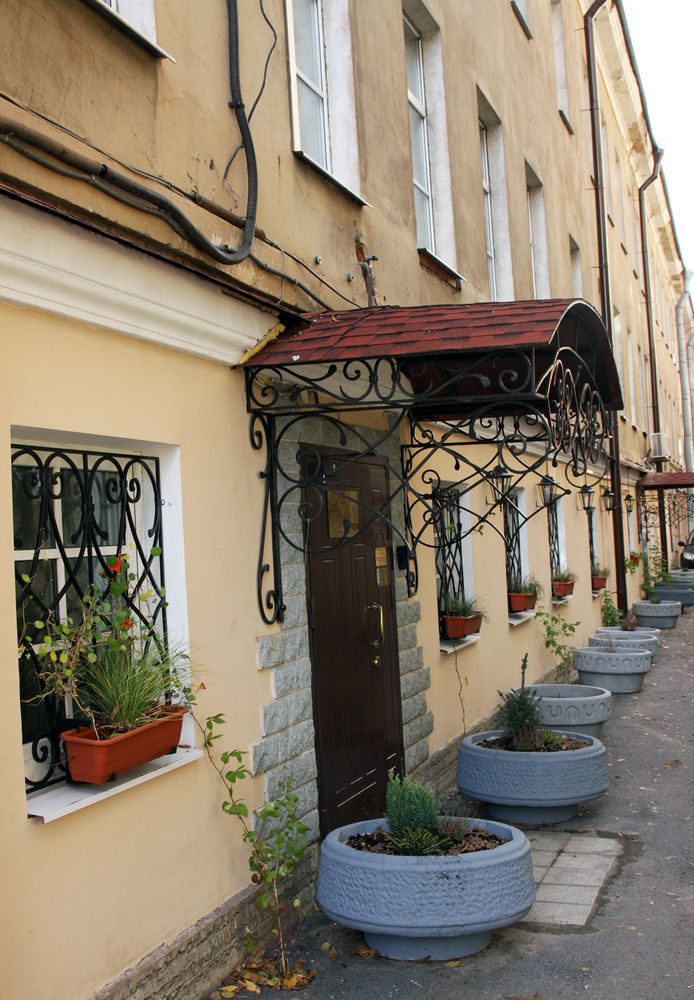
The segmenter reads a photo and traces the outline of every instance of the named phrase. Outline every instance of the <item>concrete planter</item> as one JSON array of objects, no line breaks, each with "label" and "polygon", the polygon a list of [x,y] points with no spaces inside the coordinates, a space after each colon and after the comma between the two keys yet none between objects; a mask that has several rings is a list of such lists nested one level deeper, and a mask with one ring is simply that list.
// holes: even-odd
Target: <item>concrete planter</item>
[{"label": "concrete planter", "polygon": [[642,647],[635,649],[620,649],[613,651],[595,646],[574,651],[574,666],[578,673],[581,683],[604,687],[614,693],[637,692],[641,690],[644,675],[651,668],[651,653]]},{"label": "concrete planter", "polygon": [[480,826],[509,841],[495,849],[449,856],[415,857],[391,856],[355,850],[344,843],[353,834],[373,831],[380,825],[387,829],[386,819],[378,819],[356,823],[333,830],[322,843],[317,899],[326,916],[340,924],[362,930],[369,945],[386,957],[411,960],[428,959],[450,960],[480,951],[490,943],[492,931],[515,922],[528,912],[535,898],[529,842],[524,834],[510,826],[485,820],[471,819],[470,824]]},{"label": "concrete planter", "polygon": [[640,626],[655,627],[661,629],[669,629],[674,628],[681,612],[681,604],[676,601],[662,601],[658,604],[653,604],[648,600],[634,602],[633,611]]},{"label": "concrete planter", "polygon": [[527,686],[540,698],[541,725],[562,732],[574,732],[596,737],[600,735],[605,722],[611,717],[612,707],[611,692],[604,688],[573,684],[539,684]]},{"label": "concrete planter", "polygon": [[576,814],[579,804],[599,797],[606,791],[608,784],[604,745],[596,738],[572,732],[577,738],[590,740],[590,745],[579,749],[559,752],[521,752],[491,749],[478,746],[481,741],[505,735],[501,730],[468,735],[459,745],[456,782],[462,793],[486,803],[491,816],[512,822],[535,823],[552,823],[569,819]]},{"label": "concrete planter", "polygon": [[673,580],[670,584],[661,582],[657,582],[654,586],[655,593],[660,596],[662,601],[679,601],[683,608],[694,605],[694,590],[691,586],[687,586],[680,582]]},{"label": "concrete planter", "polygon": [[648,636],[655,637],[660,645],[662,638],[660,629],[656,628],[650,628],[638,626],[634,629],[630,630],[625,630],[620,627],[611,627],[601,626],[596,629],[596,635],[611,635],[617,638],[627,639],[641,638],[641,636]]},{"label": "concrete planter", "polygon": [[623,638],[612,635],[594,634],[589,637],[589,646],[591,647],[607,649],[612,648],[616,651],[635,650],[647,650],[653,656],[657,650],[658,646],[658,640],[653,636],[647,636],[643,635],[637,637],[627,633],[628,638]]}]

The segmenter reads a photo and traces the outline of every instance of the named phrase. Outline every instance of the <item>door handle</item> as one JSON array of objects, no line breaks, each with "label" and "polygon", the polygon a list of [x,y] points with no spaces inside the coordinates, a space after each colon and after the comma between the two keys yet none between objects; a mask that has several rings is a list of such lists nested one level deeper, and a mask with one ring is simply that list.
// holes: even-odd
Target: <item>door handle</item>
[{"label": "door handle", "polygon": [[384,625],[383,606],[378,603],[372,603],[367,606],[367,611],[377,611],[379,616],[379,633],[377,638],[369,640],[369,644],[375,649],[379,649],[383,645],[384,639]]}]

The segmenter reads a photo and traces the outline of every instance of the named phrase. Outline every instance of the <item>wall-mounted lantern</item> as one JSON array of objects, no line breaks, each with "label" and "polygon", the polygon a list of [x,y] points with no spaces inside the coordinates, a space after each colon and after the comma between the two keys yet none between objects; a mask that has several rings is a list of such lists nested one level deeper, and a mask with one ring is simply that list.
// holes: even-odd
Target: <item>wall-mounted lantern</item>
[{"label": "wall-mounted lantern", "polygon": [[489,472],[489,477],[498,495],[503,498],[507,495],[510,489],[512,480],[512,475],[501,462]]},{"label": "wall-mounted lantern", "polygon": [[594,509],[594,498],[595,490],[586,484],[584,484],[580,489],[578,494],[580,498],[582,508],[587,512],[588,512]]},{"label": "wall-mounted lantern", "polygon": [[634,509],[635,500],[634,496],[629,493],[624,497],[624,504],[627,514],[631,514]]},{"label": "wall-mounted lantern", "polygon": [[555,503],[562,494],[563,491],[552,477],[548,475],[543,475],[540,480],[538,487],[543,506],[548,507]]},{"label": "wall-mounted lantern", "polygon": [[616,495],[612,489],[608,487],[602,493],[602,504],[606,512],[613,512],[617,504],[617,500]]}]

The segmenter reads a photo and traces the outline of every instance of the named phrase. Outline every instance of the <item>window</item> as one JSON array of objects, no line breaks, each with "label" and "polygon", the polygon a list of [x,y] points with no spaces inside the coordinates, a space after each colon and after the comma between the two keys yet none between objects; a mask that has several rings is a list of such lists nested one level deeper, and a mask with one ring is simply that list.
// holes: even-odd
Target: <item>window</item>
[{"label": "window", "polygon": [[627,188],[627,200],[629,208],[631,226],[632,248],[632,265],[634,273],[638,278],[640,273],[639,262],[639,227],[637,219],[637,214],[636,201],[632,196],[631,190]]},{"label": "window", "polygon": [[470,529],[471,525],[470,512],[465,508],[463,500],[464,493],[454,488],[442,488],[433,493],[432,498],[434,514],[435,553],[439,612],[443,613],[446,595],[460,599],[464,596],[470,597],[474,596],[474,586]]},{"label": "window", "polygon": [[542,184],[530,166],[526,162],[525,166],[526,178],[526,190],[533,296],[535,298],[549,298],[550,294],[548,248],[547,244],[544,196]]},{"label": "window", "polygon": [[412,164],[418,248],[434,256],[453,269],[456,262],[456,249],[442,55],[440,30],[422,3],[405,0],[403,18]]},{"label": "window", "polygon": [[623,365],[623,353],[622,336],[621,315],[615,307],[613,318],[613,344],[612,346],[614,358],[618,373],[621,387],[624,388]]},{"label": "window", "polygon": [[604,115],[601,114],[601,133],[602,155],[605,202],[605,209],[608,216],[612,221],[613,215],[611,172],[610,167],[609,148],[607,134],[607,127]]},{"label": "window", "polygon": [[562,0],[552,0],[551,14],[555,71],[557,95],[557,106],[563,121],[571,133],[573,133],[569,120],[569,104],[565,46],[564,39]]},{"label": "window", "polygon": [[506,190],[502,127],[500,121],[484,96],[478,90],[478,103],[482,183],[487,265],[490,301],[512,300],[514,296],[510,236]]},{"label": "window", "polygon": [[128,35],[157,57],[163,57],[172,58],[156,44],[156,32],[154,6],[153,0],[84,0],[88,5],[108,20],[116,27]]},{"label": "window", "polygon": [[629,398],[628,403],[631,422],[635,428],[637,421],[636,398],[635,361],[634,356],[634,340],[631,329],[627,328],[626,341],[628,389]]},{"label": "window", "polygon": [[619,228],[620,240],[623,248],[626,253],[626,230],[625,221],[624,202],[622,188],[622,180],[621,165],[619,155],[615,152],[616,197],[618,202]]},{"label": "window", "polygon": [[422,43],[421,36],[409,19],[405,16],[404,23],[406,65],[414,191],[418,247],[425,248],[434,252],[434,232],[431,185],[430,180],[429,146],[427,134],[427,113],[422,54]]},{"label": "window", "polygon": [[510,0],[512,9],[527,38],[531,40],[532,34],[530,30],[528,18],[528,0]]},{"label": "window", "polygon": [[579,246],[571,236],[569,236],[570,260],[571,272],[572,292],[573,298],[583,298],[583,283],[581,254]]},{"label": "window", "polygon": [[[164,560],[162,548],[162,495],[159,458],[100,451],[84,451],[17,444],[12,447],[12,476],[17,625],[27,655],[20,659],[20,688],[23,738],[29,791],[63,780],[64,772],[60,763],[58,734],[71,706],[32,699],[41,691],[32,641],[38,637],[32,623],[51,614],[59,621],[68,616],[79,622],[83,597],[92,585],[104,590],[108,589],[107,559],[123,553],[128,559],[130,571],[137,574],[138,592],[152,591],[148,605],[131,606],[133,619],[153,624],[162,636],[167,634],[167,603],[164,599]],[[114,595],[113,601],[126,599]]]},{"label": "window", "polygon": [[348,0],[286,0],[288,33],[293,143],[294,151],[343,188],[361,204],[358,163],[358,149]]},{"label": "window", "polygon": [[563,498],[560,497],[547,507],[548,533],[551,577],[554,578],[567,569],[565,539]]},{"label": "window", "polygon": [[596,509],[591,509],[587,511],[589,546],[589,550],[591,566],[599,565],[599,556],[596,538]]},{"label": "window", "polygon": [[503,503],[504,534],[505,540],[507,586],[510,590],[511,581],[527,577],[529,573],[528,562],[525,494],[525,490],[518,490],[506,497]]}]

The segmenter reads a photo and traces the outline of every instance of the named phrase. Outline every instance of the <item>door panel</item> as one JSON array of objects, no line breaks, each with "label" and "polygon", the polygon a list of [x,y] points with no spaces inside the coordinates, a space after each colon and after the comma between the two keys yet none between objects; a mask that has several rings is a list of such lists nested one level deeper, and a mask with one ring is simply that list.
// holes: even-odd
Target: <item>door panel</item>
[{"label": "door panel", "polygon": [[[355,820],[383,815],[388,770],[401,771],[403,758],[401,709],[391,541],[388,525],[377,517],[364,529],[372,515],[363,505],[378,510],[389,496],[386,470],[376,457],[362,458],[345,466],[348,455],[321,454],[327,490],[322,490],[323,505],[319,516],[311,523],[309,543],[309,615],[313,669],[314,711],[319,778],[319,807],[322,833]],[[350,539],[338,549],[329,549],[344,537]],[[317,451],[311,448],[311,461],[315,463]]]}]

